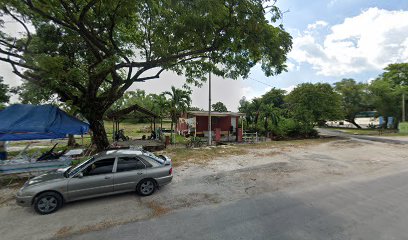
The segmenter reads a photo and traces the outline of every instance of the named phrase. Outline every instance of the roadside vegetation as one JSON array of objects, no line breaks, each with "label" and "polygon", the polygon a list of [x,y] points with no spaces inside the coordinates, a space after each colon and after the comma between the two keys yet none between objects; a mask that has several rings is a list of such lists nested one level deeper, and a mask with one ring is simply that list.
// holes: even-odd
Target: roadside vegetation
[{"label": "roadside vegetation", "polygon": [[49,98],[54,97],[83,116],[88,121],[93,132],[93,142],[98,150],[104,150],[109,144],[108,137],[102,123],[107,112],[118,99],[134,84],[157,78],[165,71],[170,71],[184,75],[188,84],[201,85],[210,71],[217,76],[235,79],[248,76],[250,70],[258,63],[267,76],[273,76],[286,70],[286,57],[292,46],[292,38],[279,23],[282,16],[280,9],[274,5],[264,5],[263,1],[213,1],[210,5],[207,0],[191,1],[131,1],[111,0],[108,5],[97,1],[73,0],[69,4],[63,1],[50,0],[48,1],[4,1],[0,3],[1,15],[15,20],[25,32],[16,36],[8,35],[3,23],[0,36],[2,51],[0,61],[10,64],[15,74],[24,81],[20,91],[22,95],[37,90]]},{"label": "roadside vegetation", "polygon": [[[160,117],[155,127],[170,130],[171,142],[178,147],[188,145],[190,140],[175,133],[175,126],[180,116],[188,110],[203,110],[192,105],[191,85],[200,86],[207,80],[208,72],[220,77],[236,79],[247,77],[253,67],[259,64],[267,77],[286,72],[286,57],[292,46],[292,38],[281,25],[269,24],[281,21],[282,13],[276,6],[264,6],[261,1],[245,0],[239,3],[216,1],[210,6],[203,0],[186,4],[182,1],[164,1],[161,5],[150,2],[125,4],[121,1],[115,0],[109,4],[96,4],[96,0],[86,4],[82,1],[74,1],[70,4],[53,0],[49,1],[6,1],[1,4],[0,13],[17,21],[25,31],[17,36],[10,36],[2,25],[0,31],[0,44],[4,50],[0,61],[10,64],[16,74],[24,83],[20,86],[9,89],[0,76],[0,109],[9,103],[10,93],[18,94],[20,103],[35,104],[55,104],[69,114],[89,122],[92,134],[83,137],[69,136],[68,146],[72,148],[79,144],[85,147],[92,146],[96,151],[106,149],[112,142],[112,119],[107,116],[137,104]],[[311,83],[314,79],[302,79],[310,82],[297,85],[291,92],[273,88],[261,96],[250,99],[242,98],[239,103],[239,111],[245,114],[243,122],[245,132],[256,132],[265,139],[284,140],[318,138],[317,126],[324,126],[327,120],[346,120],[360,128],[354,120],[361,111],[377,111],[385,120],[381,128],[387,126],[388,116],[395,119],[391,128],[396,130],[398,122],[402,121],[402,97],[407,92],[408,80],[408,63],[395,63],[386,67],[383,73],[371,82],[358,82],[353,79],[344,79],[331,85],[327,83]],[[138,89],[130,91],[130,87],[136,83],[158,78],[165,70],[185,76],[185,83],[182,88],[173,87],[161,93],[154,94]],[[142,139],[151,135],[151,119],[133,112],[119,122],[125,135],[133,139]],[[212,111],[229,111],[223,102],[212,103]],[[377,134],[377,131],[343,130],[358,134]],[[11,143],[10,146],[19,146],[26,143]],[[18,151],[11,151],[8,156],[15,156]],[[46,150],[33,148],[32,152]],[[264,18],[267,11],[269,19]],[[57,151],[65,147],[58,146]]]},{"label": "roadside vegetation", "polygon": [[297,86],[292,92],[288,94],[283,90],[274,88],[260,97],[248,101],[244,96],[241,100],[239,110],[245,113],[245,129],[250,131],[259,132],[276,140],[288,139],[311,138],[316,138],[318,134],[314,127],[326,120],[338,119],[342,117],[341,108],[341,96],[328,84],[319,83],[317,84],[305,83]]},{"label": "roadside vegetation", "polygon": [[[248,100],[244,96],[240,102],[239,110],[246,114],[244,128],[249,131],[257,132],[275,139],[312,138],[318,136],[314,126],[324,126],[326,121],[337,120],[345,120],[353,124],[356,128],[361,129],[355,120],[359,113],[366,111],[377,111],[378,116],[383,116],[384,121],[381,126],[375,126],[382,129],[388,128],[393,129],[388,131],[368,130],[344,130],[348,131],[354,131],[360,134],[393,134],[402,118],[402,96],[408,92],[408,63],[399,63],[391,64],[385,68],[383,73],[370,83],[357,82],[353,79],[344,79],[331,85],[326,83],[304,83],[296,86],[290,93],[274,88],[260,97]],[[393,124],[388,126],[388,117],[393,117]]]}]

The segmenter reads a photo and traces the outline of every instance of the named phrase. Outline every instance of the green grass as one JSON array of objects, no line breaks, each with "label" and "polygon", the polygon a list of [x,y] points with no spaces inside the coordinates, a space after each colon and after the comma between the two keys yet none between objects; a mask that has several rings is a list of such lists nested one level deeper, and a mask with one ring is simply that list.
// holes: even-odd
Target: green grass
[{"label": "green grass", "polygon": [[[136,123],[130,120],[127,120],[120,123],[120,129],[124,129],[125,135],[133,139],[137,138],[141,138],[144,134],[147,138],[151,134],[150,127],[150,123]],[[25,146],[29,142],[39,143],[39,145],[53,145],[53,143],[45,141],[40,142],[35,140],[33,141],[21,141],[9,142],[9,146]],[[112,121],[104,121],[105,128],[109,141],[112,141]],[[91,142],[91,138],[88,134],[83,136],[83,145],[88,146]],[[170,129],[171,123],[167,120],[163,120],[163,128]],[[76,136],[76,140],[78,144],[82,144],[82,139],[80,136]],[[156,128],[160,128],[160,122],[156,123]],[[61,142],[67,142],[62,140]]]},{"label": "green grass", "polygon": [[[38,148],[32,147],[27,150],[27,154],[30,156],[33,156],[31,155],[36,154],[37,157],[41,156],[42,154],[50,150],[50,148]],[[8,153],[8,157],[14,157],[18,155],[21,151],[9,151]],[[64,146],[57,146],[54,150],[54,152],[62,151],[66,149],[68,147]],[[52,146],[54,144],[53,142]]]},{"label": "green grass", "polygon": [[[149,123],[139,123],[129,120],[125,120],[120,123],[119,129],[124,129],[125,135],[130,137],[131,138],[136,139],[140,139],[144,135],[146,135],[146,137],[150,136],[151,132],[151,124]],[[113,128],[112,121],[104,121],[105,128],[108,135],[110,141],[112,138],[112,130]],[[163,128],[168,129],[170,129],[171,123],[169,120],[163,120]],[[156,128],[160,128],[160,123],[159,120],[156,124]]]},{"label": "green grass", "polygon": [[[170,146],[164,153],[172,157],[176,165],[192,159],[200,163],[216,157],[232,155],[237,155],[246,153],[247,149],[268,148],[279,147],[288,145],[298,145],[316,143],[327,141],[326,139],[317,139],[297,140],[279,141],[263,142],[255,144],[240,144],[229,147],[218,147],[191,149],[186,149],[185,145],[188,140],[182,136],[176,135],[176,146]],[[150,124],[144,123],[137,123],[130,121],[125,121],[121,123],[120,128],[125,130],[125,135],[133,139],[141,138],[143,135],[150,136]],[[49,141],[38,141],[27,151],[30,155],[40,150],[40,154],[49,150],[49,148],[36,148],[35,145],[38,145],[51,147],[56,143]],[[105,127],[108,135],[108,139],[112,142],[112,122],[105,121]],[[59,141],[60,143],[55,150],[58,151],[66,149],[67,140]],[[83,139],[84,147],[90,146],[91,140],[90,135],[85,135]],[[21,146],[27,144],[27,142],[11,142],[9,146]],[[9,152],[8,151],[9,157],[14,157],[21,151],[13,151]],[[170,121],[165,121],[162,127],[170,129]],[[82,159],[74,161],[73,166],[88,158],[86,157]],[[82,140],[79,136],[76,140],[78,144],[82,144]],[[159,122],[156,127],[160,126]]]}]

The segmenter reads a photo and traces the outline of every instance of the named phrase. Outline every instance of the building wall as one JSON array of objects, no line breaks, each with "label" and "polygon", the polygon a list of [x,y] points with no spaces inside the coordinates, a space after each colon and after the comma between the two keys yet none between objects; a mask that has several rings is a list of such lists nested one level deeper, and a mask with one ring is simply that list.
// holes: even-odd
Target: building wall
[{"label": "building wall", "polygon": [[[213,117],[211,118],[212,122],[212,131],[215,131],[216,128],[220,128],[222,132],[223,131],[228,131],[230,130],[231,122],[231,116],[227,116],[223,117]],[[198,116],[196,117],[197,121],[197,132],[209,131],[208,130],[208,117],[206,116]]]},{"label": "building wall", "polygon": [[201,132],[209,130],[208,129],[208,117],[206,116],[197,116],[196,119],[196,123],[197,127],[196,125],[197,132]]},{"label": "building wall", "polygon": [[178,122],[176,128],[177,131],[180,132],[186,132],[188,131],[188,127],[187,123],[183,122]]}]

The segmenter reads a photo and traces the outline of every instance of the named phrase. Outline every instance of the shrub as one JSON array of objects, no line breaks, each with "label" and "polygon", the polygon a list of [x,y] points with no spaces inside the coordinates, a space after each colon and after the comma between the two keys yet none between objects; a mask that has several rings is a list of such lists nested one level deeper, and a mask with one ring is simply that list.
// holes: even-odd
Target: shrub
[{"label": "shrub", "polygon": [[318,136],[318,132],[314,129],[312,125],[306,124],[296,121],[293,119],[281,119],[277,126],[274,126],[271,131],[273,135],[276,140],[288,138],[314,138]]}]

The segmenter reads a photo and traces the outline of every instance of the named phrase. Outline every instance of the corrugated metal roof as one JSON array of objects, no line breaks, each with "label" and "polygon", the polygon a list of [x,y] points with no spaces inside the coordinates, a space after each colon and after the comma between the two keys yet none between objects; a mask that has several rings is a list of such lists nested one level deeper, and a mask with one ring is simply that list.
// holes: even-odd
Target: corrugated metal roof
[{"label": "corrugated metal roof", "polygon": [[[245,113],[233,112],[211,112],[211,116],[217,117],[230,116],[236,116],[234,117],[241,116],[245,116]],[[188,111],[187,113],[194,116],[207,116],[209,115],[208,111]]]}]

